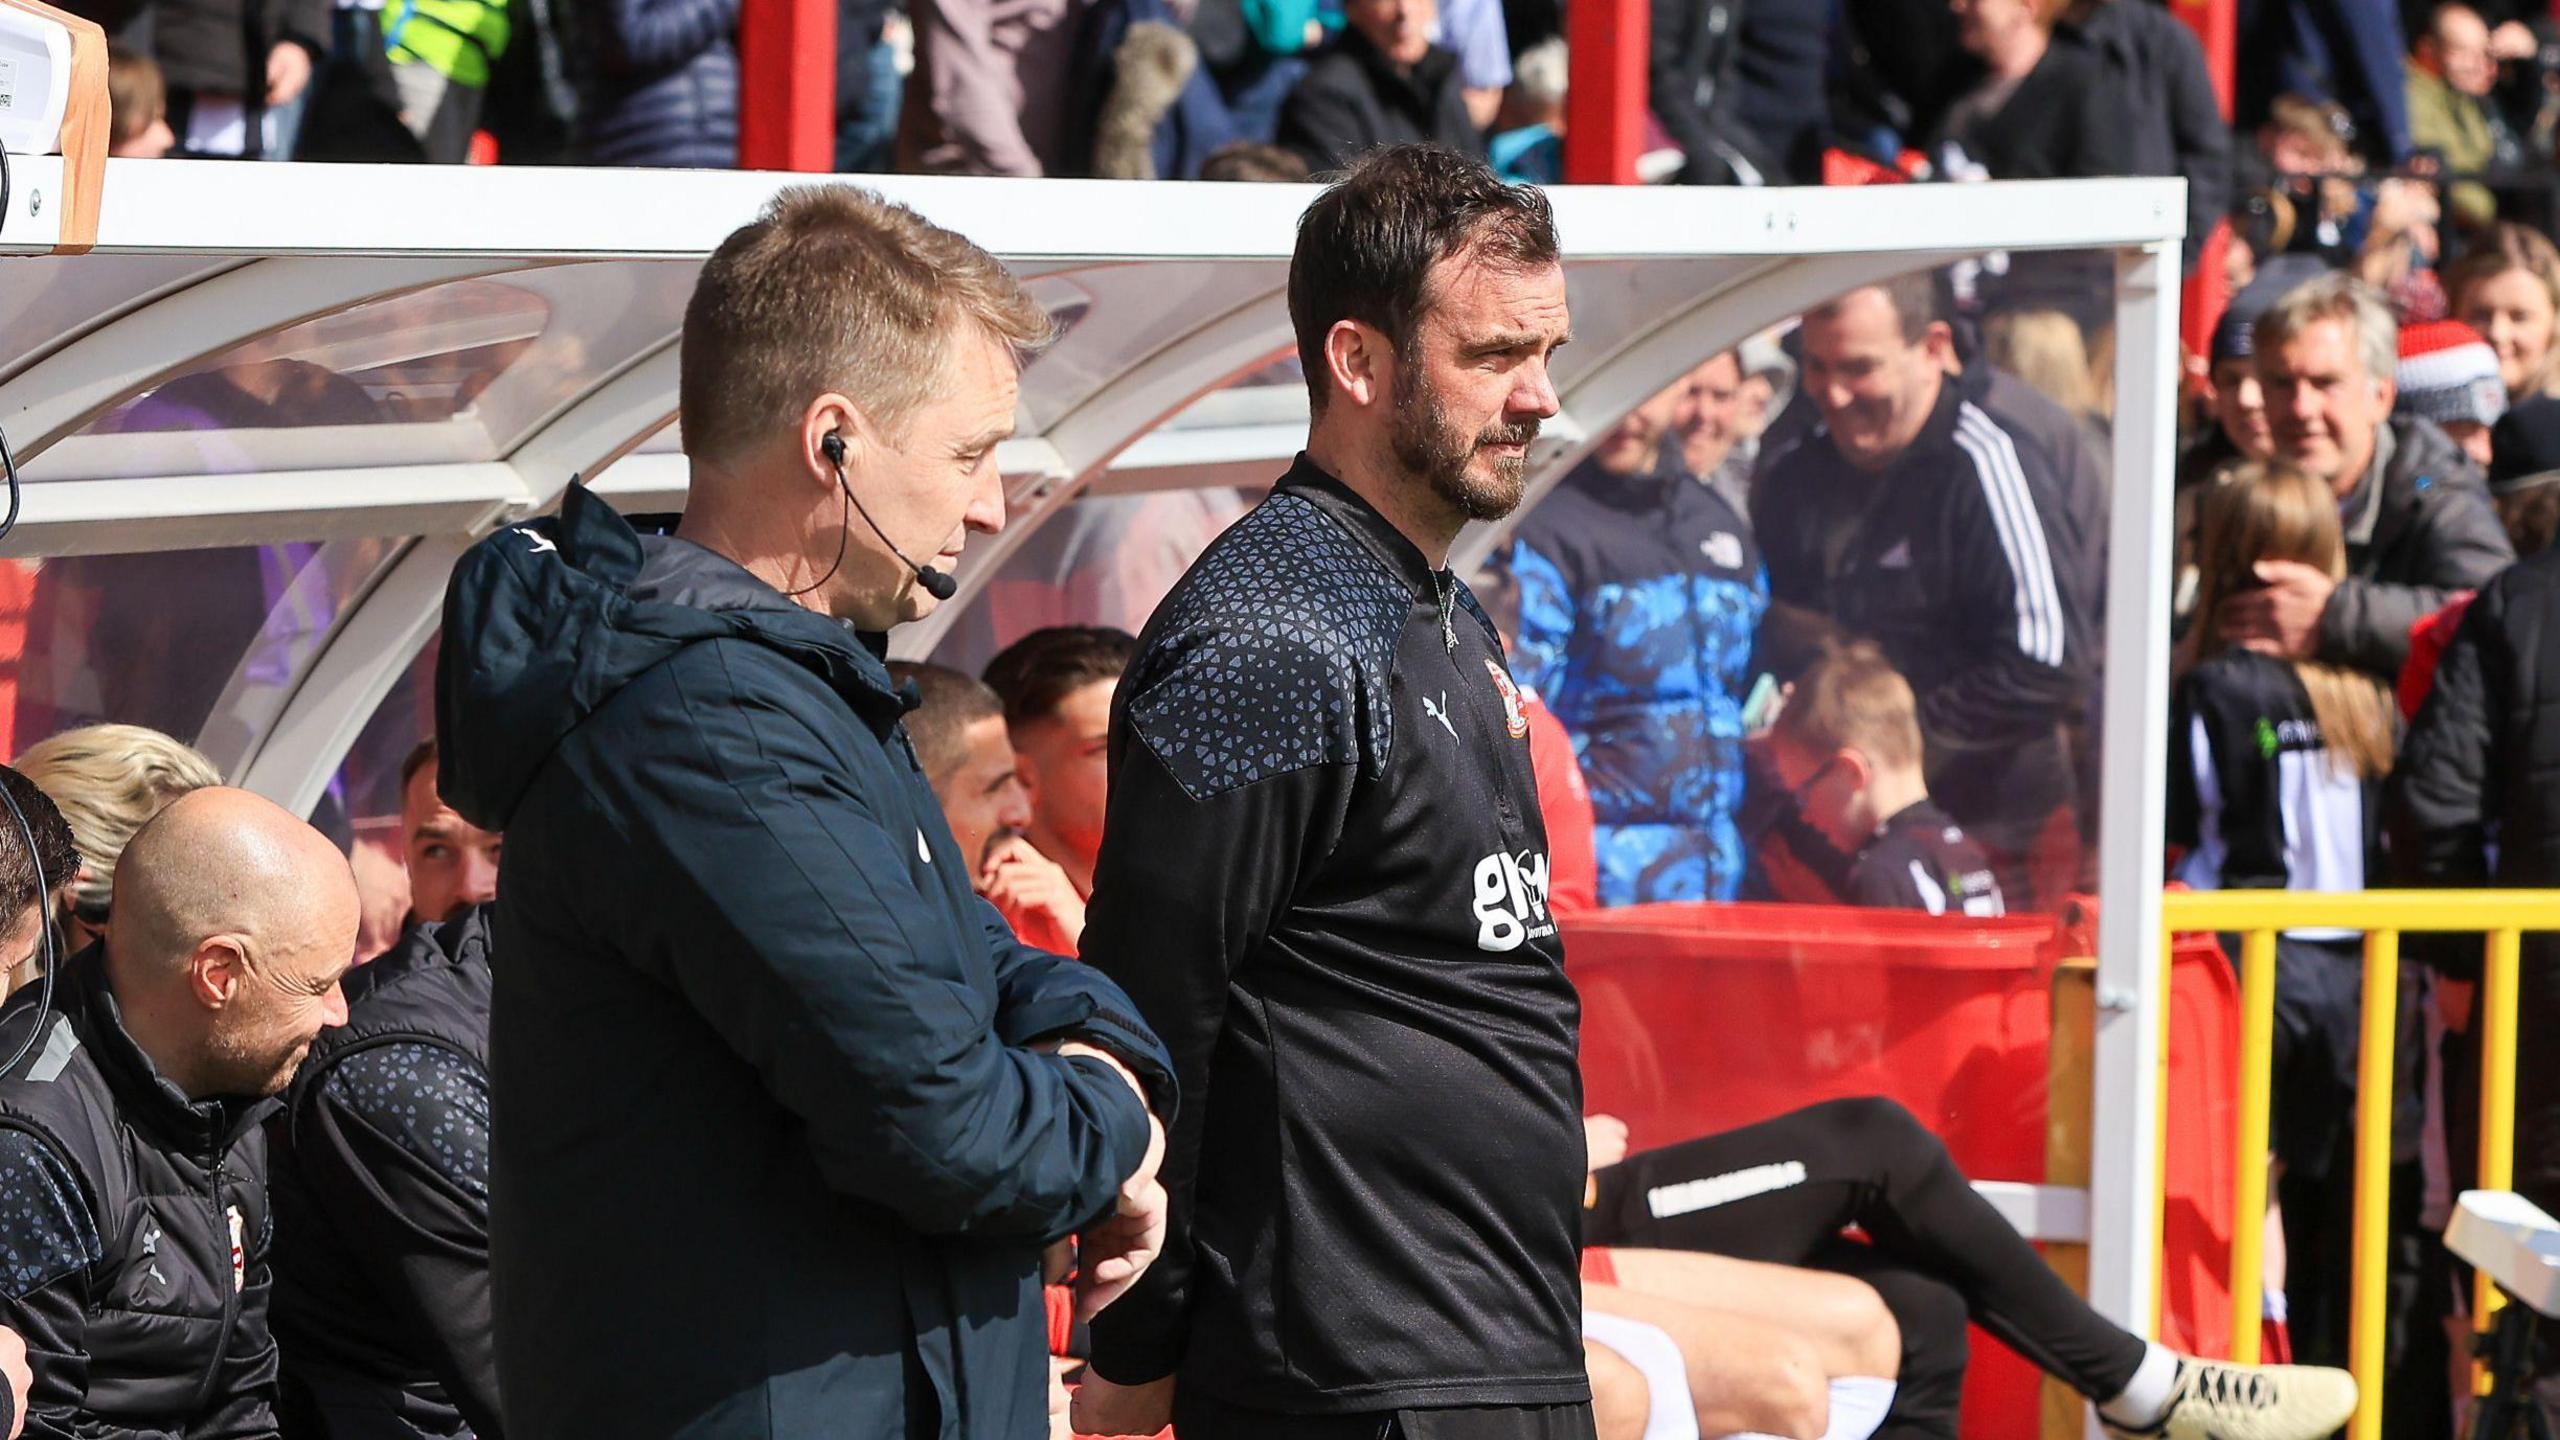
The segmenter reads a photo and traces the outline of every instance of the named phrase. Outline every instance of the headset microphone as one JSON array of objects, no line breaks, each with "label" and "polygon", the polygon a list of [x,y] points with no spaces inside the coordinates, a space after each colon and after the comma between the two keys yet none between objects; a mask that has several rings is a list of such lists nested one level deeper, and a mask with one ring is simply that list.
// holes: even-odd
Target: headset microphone
[{"label": "headset microphone", "polygon": [[896,558],[913,572],[919,585],[938,601],[950,600],[956,593],[959,586],[955,577],[937,568],[920,565],[912,560],[885,534],[851,490],[842,468],[845,444],[841,436],[832,433],[822,438],[821,449],[833,468],[846,499]]}]

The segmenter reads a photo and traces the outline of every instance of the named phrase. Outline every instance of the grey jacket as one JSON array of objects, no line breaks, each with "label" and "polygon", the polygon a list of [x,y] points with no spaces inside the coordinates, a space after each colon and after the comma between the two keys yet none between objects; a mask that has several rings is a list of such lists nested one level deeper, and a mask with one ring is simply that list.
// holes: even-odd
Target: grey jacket
[{"label": "grey jacket", "polygon": [[2432,422],[2411,417],[2390,422],[2396,446],[2382,473],[2379,506],[2369,538],[2359,541],[2351,531],[2347,548],[2348,576],[2333,593],[2320,622],[2318,657],[2395,679],[2409,654],[2411,625],[2446,604],[2456,591],[2476,588],[2514,562],[2514,551],[2495,512],[2478,467]]}]

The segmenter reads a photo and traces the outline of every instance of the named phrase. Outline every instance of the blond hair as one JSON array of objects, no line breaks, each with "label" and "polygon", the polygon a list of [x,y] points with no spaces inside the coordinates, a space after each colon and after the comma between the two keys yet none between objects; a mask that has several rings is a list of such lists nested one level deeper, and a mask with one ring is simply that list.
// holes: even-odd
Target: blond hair
[{"label": "blond hair", "polygon": [[849,185],[805,185],[782,189],[756,220],[732,233],[704,265],[686,310],[680,349],[679,417],[689,453],[715,460],[737,455],[777,432],[795,428],[809,403],[828,391],[843,394],[893,443],[901,441],[914,411],[943,381],[954,335],[970,325],[1013,350],[1017,364],[1051,341],[1051,318],[1000,262],[970,241],[869,190]]},{"label": "blond hair", "polygon": [[1915,693],[1873,642],[1859,641],[1835,647],[1797,679],[1773,727],[1774,734],[1808,753],[1826,756],[1854,747],[1881,766],[1917,766],[1923,759],[1923,742],[1917,719]]},{"label": "blond hair", "polygon": [[51,797],[69,825],[81,865],[71,891],[73,911],[91,924],[102,924],[112,904],[113,877],[118,858],[140,828],[180,795],[224,783],[218,769],[200,752],[160,732],[134,725],[102,724],[62,732],[32,746],[18,758],[15,768]]},{"label": "blond hair", "polygon": [[[2197,559],[2198,659],[2208,659],[2230,648],[2211,620],[2224,598],[2260,586],[2254,567],[2264,560],[2287,560],[2310,566],[2337,580],[2346,575],[2346,555],[2335,495],[2328,486],[2290,464],[2269,462],[2240,466],[2203,498]],[[2291,663],[2309,699],[2332,763],[2363,779],[2378,779],[2388,773],[2393,762],[2395,715],[2393,697],[2380,681],[2364,672],[2315,660]]]},{"label": "blond hair", "polygon": [[1985,324],[1986,351],[1993,364],[2012,373],[2076,418],[2097,414],[2095,388],[2086,339],[2077,321],[2055,309],[2025,309],[1994,314]]},{"label": "blond hair", "polygon": [[[2556,316],[2560,318],[2560,246],[2535,229],[2511,222],[2499,222],[2442,275],[2454,317],[2464,318],[2467,293],[2477,286],[2517,270],[2529,274],[2542,285]],[[2560,342],[2549,345],[2530,383],[2532,393],[2560,393]]]}]

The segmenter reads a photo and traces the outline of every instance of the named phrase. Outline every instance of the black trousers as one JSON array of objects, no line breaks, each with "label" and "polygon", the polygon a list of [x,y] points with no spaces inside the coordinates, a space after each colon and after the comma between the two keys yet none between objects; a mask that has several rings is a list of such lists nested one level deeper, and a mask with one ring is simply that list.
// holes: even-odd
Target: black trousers
[{"label": "black trousers", "polygon": [[[1954,1436],[1964,1368],[1968,1317],[2045,1371],[2097,1401],[2112,1398],[2128,1384],[2146,1352],[2145,1342],[2093,1312],[1970,1184],[1935,1137],[1890,1099],[1828,1101],[1751,1126],[1637,1154],[1598,1173],[1595,1205],[1584,1225],[1588,1245],[1694,1251],[1850,1273],[1874,1285],[1901,1327],[1905,1357],[1884,1436]],[[1851,1224],[1864,1231],[1871,1245],[1841,1238]]]},{"label": "black trousers", "polygon": [[1290,1415],[1248,1410],[1177,1389],[1173,1427],[1182,1440],[1595,1440],[1593,1415],[1589,1404],[1506,1407],[1461,1407],[1374,1412],[1335,1416]]}]

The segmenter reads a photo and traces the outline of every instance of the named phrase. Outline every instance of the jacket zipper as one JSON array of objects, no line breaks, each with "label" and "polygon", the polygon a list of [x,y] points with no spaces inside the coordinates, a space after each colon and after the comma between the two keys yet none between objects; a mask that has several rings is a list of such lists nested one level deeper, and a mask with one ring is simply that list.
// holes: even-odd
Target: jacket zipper
[{"label": "jacket zipper", "polygon": [[[222,1317],[215,1348],[193,1406],[190,1422],[202,1418],[218,1384],[237,1318],[242,1284],[237,1282],[231,1290],[222,1292]],[[222,1147],[213,1151],[208,1203],[216,1240],[217,1260],[215,1282],[218,1288],[222,1261],[229,1258],[230,1229],[222,1205],[223,1186],[227,1176],[227,1158]],[[244,1281],[247,1236],[244,1229],[240,1242]]]},{"label": "jacket zipper", "polygon": [[[1434,573],[1435,587],[1438,597],[1442,644],[1458,682],[1457,691],[1480,743],[1488,743],[1492,735],[1508,736],[1508,720],[1498,727],[1485,726],[1479,703],[1457,656],[1458,637],[1454,621],[1454,575],[1445,569]],[[1493,763],[1494,793],[1500,818],[1507,827],[1520,825],[1507,772],[1498,746],[1491,752]]]}]

